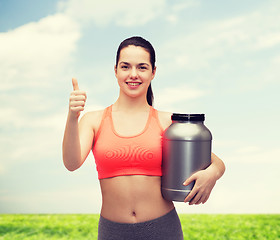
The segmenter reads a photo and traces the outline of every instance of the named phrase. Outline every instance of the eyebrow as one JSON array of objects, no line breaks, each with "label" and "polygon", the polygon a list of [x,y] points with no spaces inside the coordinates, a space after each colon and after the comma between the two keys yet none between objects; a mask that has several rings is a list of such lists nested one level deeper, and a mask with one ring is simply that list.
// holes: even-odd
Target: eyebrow
[{"label": "eyebrow", "polygon": [[137,65],[143,66],[144,65],[151,66],[149,64],[145,63],[141,63]]},{"label": "eyebrow", "polygon": [[[151,66],[149,64],[145,63],[138,63],[140,64],[136,64],[140,66],[146,65],[147,66]],[[127,62],[121,62],[118,64],[122,64],[129,65],[131,64]]]}]

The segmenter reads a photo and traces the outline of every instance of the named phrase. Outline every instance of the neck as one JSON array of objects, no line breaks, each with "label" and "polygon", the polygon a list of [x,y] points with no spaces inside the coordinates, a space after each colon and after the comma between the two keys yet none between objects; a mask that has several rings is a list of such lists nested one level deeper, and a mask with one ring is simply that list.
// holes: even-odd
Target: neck
[{"label": "neck", "polygon": [[129,98],[125,96],[122,96],[120,95],[116,102],[113,104],[115,110],[120,111],[133,112],[146,111],[150,109],[150,106],[147,101],[145,95],[145,98]]}]

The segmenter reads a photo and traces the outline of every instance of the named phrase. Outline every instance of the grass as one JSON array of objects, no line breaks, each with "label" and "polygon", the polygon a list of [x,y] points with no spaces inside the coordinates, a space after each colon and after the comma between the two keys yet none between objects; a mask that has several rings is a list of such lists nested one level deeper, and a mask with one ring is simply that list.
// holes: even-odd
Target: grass
[{"label": "grass", "polygon": [[181,220],[185,239],[210,240],[276,240],[280,240],[280,215],[180,215]]},{"label": "grass", "polygon": [[[48,239],[55,240],[59,239],[63,240],[97,239],[97,229],[99,216],[94,214],[72,214],[68,215],[58,214],[34,214],[29,215],[15,214],[2,214],[0,217],[0,240],[41,240]],[[256,215],[234,215],[180,214],[181,221],[185,239],[194,240],[242,240],[254,240],[258,239],[263,240],[280,240],[280,214]]]},{"label": "grass", "polygon": [[0,240],[41,240],[48,239],[55,240],[59,239],[64,240],[76,239],[74,240],[87,239],[97,239],[97,228],[99,216],[94,214],[90,215],[84,215],[80,214],[70,215],[57,214],[45,215],[18,215],[0,215]]}]

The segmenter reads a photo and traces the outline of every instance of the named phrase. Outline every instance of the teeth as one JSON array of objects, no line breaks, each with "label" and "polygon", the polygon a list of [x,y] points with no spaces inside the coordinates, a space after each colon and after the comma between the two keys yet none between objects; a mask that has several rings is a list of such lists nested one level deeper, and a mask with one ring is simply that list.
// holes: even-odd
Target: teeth
[{"label": "teeth", "polygon": [[135,86],[140,85],[140,83],[127,83],[128,85]]}]

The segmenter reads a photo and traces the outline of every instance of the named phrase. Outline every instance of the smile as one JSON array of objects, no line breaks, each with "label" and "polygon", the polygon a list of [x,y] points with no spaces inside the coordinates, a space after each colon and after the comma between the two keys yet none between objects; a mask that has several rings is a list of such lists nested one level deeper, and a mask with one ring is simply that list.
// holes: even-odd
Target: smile
[{"label": "smile", "polygon": [[137,82],[138,83],[134,82],[126,82],[127,85],[134,86],[138,86],[142,84],[143,83]]}]

